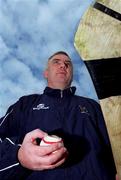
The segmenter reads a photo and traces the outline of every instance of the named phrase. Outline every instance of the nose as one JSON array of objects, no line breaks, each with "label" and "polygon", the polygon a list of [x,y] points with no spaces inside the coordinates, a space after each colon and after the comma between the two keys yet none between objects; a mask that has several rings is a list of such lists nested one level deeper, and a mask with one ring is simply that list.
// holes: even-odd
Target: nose
[{"label": "nose", "polygon": [[66,64],[63,62],[61,62],[60,65],[61,68],[66,68]]}]

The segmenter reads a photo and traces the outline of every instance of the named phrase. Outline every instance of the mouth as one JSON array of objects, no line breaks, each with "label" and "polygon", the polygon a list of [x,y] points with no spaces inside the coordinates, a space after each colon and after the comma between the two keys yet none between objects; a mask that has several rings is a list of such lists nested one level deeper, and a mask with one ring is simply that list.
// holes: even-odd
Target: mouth
[{"label": "mouth", "polygon": [[64,72],[58,72],[57,74],[67,75],[66,74],[66,72],[62,71]]}]

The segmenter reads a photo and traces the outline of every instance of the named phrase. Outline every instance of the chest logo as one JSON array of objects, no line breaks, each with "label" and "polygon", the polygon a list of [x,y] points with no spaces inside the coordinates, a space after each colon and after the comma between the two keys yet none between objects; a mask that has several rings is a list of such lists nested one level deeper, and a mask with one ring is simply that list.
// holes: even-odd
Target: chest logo
[{"label": "chest logo", "polygon": [[88,109],[87,111],[86,107],[79,105],[80,112],[82,113],[89,114]]},{"label": "chest logo", "polygon": [[33,111],[34,110],[46,109],[50,109],[49,108],[48,106],[45,106],[45,104],[38,104],[37,107],[33,107]]}]

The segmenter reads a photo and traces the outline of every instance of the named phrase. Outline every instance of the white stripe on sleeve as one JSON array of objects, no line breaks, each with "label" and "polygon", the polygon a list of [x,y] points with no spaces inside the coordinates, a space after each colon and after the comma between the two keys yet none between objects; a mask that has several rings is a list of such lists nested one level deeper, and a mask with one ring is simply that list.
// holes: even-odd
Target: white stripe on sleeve
[{"label": "white stripe on sleeve", "polygon": [[18,166],[19,164],[20,163],[15,163],[17,164],[14,164],[2,169],[0,169],[0,172],[4,171],[11,168],[15,166]]},{"label": "white stripe on sleeve", "polygon": [[9,114],[12,113],[13,109],[8,113],[7,113],[0,124],[0,127],[2,125]]}]

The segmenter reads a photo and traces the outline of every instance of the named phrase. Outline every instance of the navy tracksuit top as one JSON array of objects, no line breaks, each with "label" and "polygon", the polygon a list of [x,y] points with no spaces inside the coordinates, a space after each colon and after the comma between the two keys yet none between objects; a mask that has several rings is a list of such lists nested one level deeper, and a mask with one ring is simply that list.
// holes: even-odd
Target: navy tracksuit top
[{"label": "navy tracksuit top", "polygon": [[[58,89],[53,89],[46,87],[43,94],[35,94],[21,97],[16,103],[9,108],[6,114],[0,121],[0,180],[37,180],[104,180],[114,180],[116,172],[113,158],[109,140],[105,126],[104,120],[98,103],[91,99],[74,95],[76,89],[75,87],[71,87],[62,91]],[[69,152],[69,156],[65,163],[59,167],[52,170],[36,171],[32,171],[22,167],[17,158],[17,153],[24,138],[25,134],[38,128],[50,134],[55,134],[62,137],[65,145]]]}]

